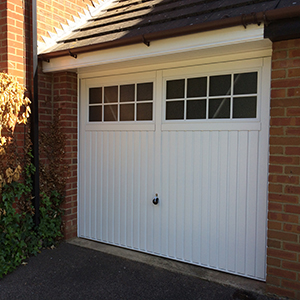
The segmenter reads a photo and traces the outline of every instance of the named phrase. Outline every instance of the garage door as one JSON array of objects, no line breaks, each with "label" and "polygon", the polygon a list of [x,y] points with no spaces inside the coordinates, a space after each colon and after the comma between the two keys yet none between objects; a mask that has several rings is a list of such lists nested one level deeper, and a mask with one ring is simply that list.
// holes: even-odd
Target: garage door
[{"label": "garage door", "polygon": [[255,59],[246,61],[168,69],[116,76],[81,79],[79,218],[79,236],[102,242],[256,279],[265,280],[267,171],[269,90],[269,59]]}]

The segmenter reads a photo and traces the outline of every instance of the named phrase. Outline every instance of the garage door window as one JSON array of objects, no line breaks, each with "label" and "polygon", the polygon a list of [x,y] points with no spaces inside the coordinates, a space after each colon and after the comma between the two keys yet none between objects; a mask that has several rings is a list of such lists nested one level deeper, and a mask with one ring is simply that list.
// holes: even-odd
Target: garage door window
[{"label": "garage door window", "polygon": [[257,72],[249,72],[247,73],[242,73],[200,77],[171,80],[166,81],[166,120],[189,120],[212,119],[232,119],[257,118]]},{"label": "garage door window", "polygon": [[89,122],[116,122],[139,121],[153,121],[153,82],[147,82],[145,83],[138,83],[122,85],[115,85],[89,88]]}]

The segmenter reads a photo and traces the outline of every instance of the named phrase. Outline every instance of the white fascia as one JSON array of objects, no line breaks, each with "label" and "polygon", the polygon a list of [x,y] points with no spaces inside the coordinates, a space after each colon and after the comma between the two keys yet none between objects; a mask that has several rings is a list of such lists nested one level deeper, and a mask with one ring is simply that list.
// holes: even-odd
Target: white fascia
[{"label": "white fascia", "polygon": [[43,72],[53,72],[67,70],[78,70],[82,68],[87,68],[97,66],[133,61],[141,61],[141,59],[145,59],[161,57],[165,57],[176,54],[184,54],[185,56],[197,50],[214,49],[226,46],[246,44],[260,41],[264,44],[266,44],[264,37],[264,25],[250,25],[246,28],[239,26],[212,31],[193,34],[179,37],[175,37],[162,40],[152,41],[148,47],[143,43],[114,48],[79,54],[76,59],[70,56],[66,56],[50,59],[50,62],[43,62]]}]

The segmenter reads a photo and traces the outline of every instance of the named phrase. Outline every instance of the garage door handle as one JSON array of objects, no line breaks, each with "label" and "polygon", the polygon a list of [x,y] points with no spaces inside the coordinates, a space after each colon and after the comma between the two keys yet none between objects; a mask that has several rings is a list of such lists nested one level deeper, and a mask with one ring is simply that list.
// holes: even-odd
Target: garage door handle
[{"label": "garage door handle", "polygon": [[159,201],[158,194],[156,194],[156,195],[152,202],[153,202],[154,205],[157,205]]}]

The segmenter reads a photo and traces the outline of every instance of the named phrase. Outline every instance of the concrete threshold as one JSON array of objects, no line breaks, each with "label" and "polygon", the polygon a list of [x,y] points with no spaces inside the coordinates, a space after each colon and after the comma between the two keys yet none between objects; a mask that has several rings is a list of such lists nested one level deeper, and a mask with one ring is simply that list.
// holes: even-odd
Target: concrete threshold
[{"label": "concrete threshold", "polygon": [[259,281],[226,273],[197,266],[187,263],[173,260],[137,251],[102,243],[81,238],[74,238],[67,241],[68,243],[82,247],[87,248],[128,259],[153,266],[165,269],[174,272],[180,273],[184,275],[193,276],[200,279],[218,283],[224,285],[230,286],[244,291],[257,293],[262,295],[266,294],[266,283]]}]

